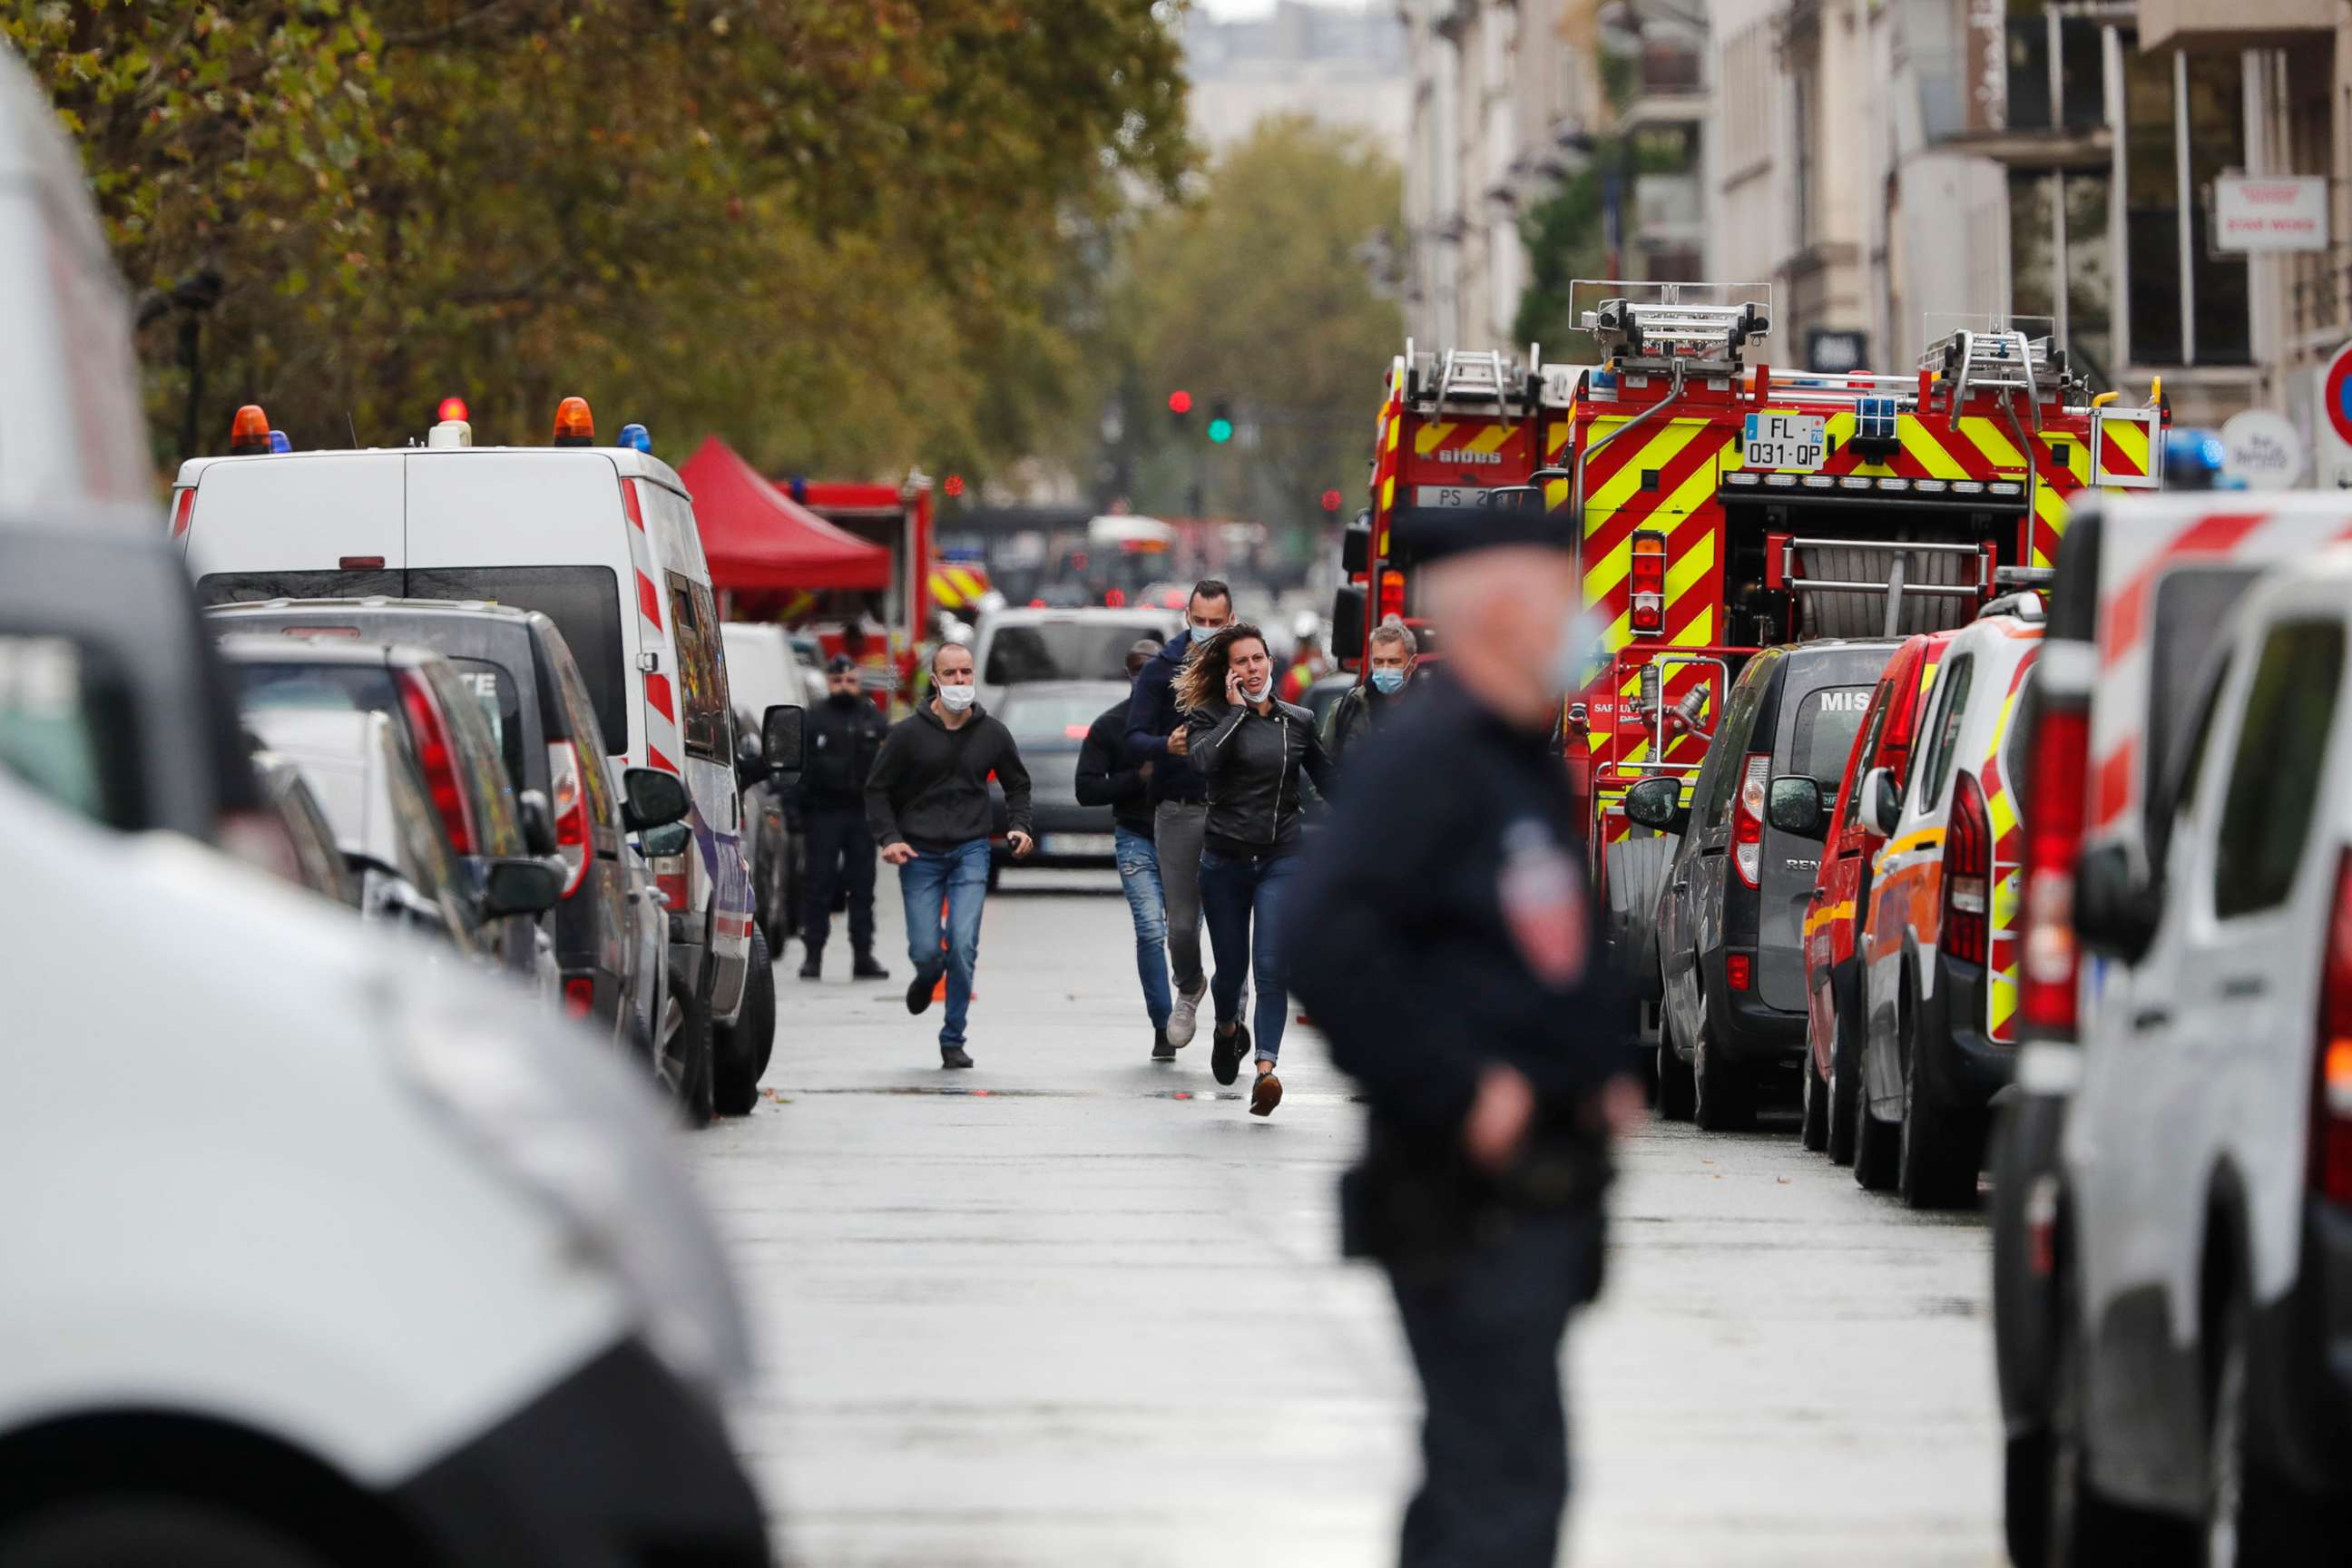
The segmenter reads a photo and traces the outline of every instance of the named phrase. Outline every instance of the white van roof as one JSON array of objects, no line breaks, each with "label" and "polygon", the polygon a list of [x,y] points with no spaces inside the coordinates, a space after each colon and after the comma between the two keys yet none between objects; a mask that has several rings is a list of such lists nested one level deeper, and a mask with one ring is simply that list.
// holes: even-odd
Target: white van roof
[{"label": "white van roof", "polygon": [[0,342],[9,345],[9,374],[0,381],[0,516],[49,516],[109,512],[125,531],[153,530],[154,482],[132,337],[131,302],[112,261],[78,159],[56,121],[48,98],[11,50],[0,47]]}]

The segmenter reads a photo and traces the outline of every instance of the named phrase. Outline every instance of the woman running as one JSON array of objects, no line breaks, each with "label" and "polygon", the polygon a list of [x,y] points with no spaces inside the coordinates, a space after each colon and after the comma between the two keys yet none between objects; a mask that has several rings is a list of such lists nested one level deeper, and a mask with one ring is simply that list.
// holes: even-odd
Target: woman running
[{"label": "woman running", "polygon": [[1253,1037],[1239,1017],[1242,994],[1255,956],[1255,1079],[1251,1112],[1267,1116],[1279,1102],[1283,1089],[1275,1070],[1288,1008],[1282,953],[1281,904],[1297,868],[1304,778],[1328,793],[1333,774],[1308,710],[1274,700],[1276,670],[1263,633],[1255,626],[1237,622],[1218,634],[1177,678],[1175,700],[1187,716],[1188,755],[1208,784],[1209,805],[1199,870],[1201,899],[1215,960],[1212,989],[1217,1016],[1212,1068],[1220,1084],[1233,1084]]}]

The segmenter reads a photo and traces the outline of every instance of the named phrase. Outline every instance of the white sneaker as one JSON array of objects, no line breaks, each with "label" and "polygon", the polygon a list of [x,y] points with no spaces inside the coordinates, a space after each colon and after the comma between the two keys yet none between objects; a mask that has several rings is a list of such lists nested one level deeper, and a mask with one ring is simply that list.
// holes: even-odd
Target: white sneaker
[{"label": "white sneaker", "polygon": [[1165,1033],[1170,1044],[1180,1048],[1188,1045],[1197,1033],[1197,1011],[1208,990],[1208,982],[1205,975],[1197,988],[1190,992],[1180,991],[1172,1006]]}]

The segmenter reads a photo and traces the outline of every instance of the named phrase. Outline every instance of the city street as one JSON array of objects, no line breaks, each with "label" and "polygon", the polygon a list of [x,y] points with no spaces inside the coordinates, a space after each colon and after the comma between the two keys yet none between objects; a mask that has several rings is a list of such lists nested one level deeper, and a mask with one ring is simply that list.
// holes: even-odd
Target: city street
[{"label": "city street", "polygon": [[[1381,1279],[1335,1258],[1334,1183],[1356,1146],[1360,1115],[1310,1030],[1286,1043],[1284,1105],[1263,1122],[1208,1076],[1206,1031],[1172,1068],[1149,1062],[1126,912],[1110,873],[1014,873],[987,908],[969,1073],[942,1075],[932,1041],[938,1016],[907,1016],[897,890],[886,868],[878,901],[892,984],[852,986],[838,929],[823,984],[797,981],[798,946],[780,967],[778,1049],[755,1114],[682,1142],[727,1235],[760,1338],[760,1377],[740,1435],[790,1560],[814,1568],[887,1564],[1374,1564],[1392,1560],[1394,1524],[1412,1481],[1416,1391]],[[1570,1341],[1578,1492],[1569,1552],[1579,1564],[1998,1563],[1999,1444],[1990,1345],[1986,1233],[1979,1216],[1916,1216],[1799,1147],[1785,1117],[1744,1138],[1656,1125],[1625,1151],[1606,1294]]]}]

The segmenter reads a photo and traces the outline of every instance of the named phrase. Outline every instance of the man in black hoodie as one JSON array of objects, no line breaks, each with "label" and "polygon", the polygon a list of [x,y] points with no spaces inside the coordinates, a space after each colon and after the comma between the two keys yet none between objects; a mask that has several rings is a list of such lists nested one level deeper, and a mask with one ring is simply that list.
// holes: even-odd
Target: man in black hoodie
[{"label": "man in black hoodie", "polygon": [[[1171,1005],[1166,952],[1167,922],[1162,874],[1155,847],[1151,784],[1160,764],[1136,762],[1128,755],[1127,738],[1129,701],[1121,700],[1093,721],[1079,753],[1074,781],[1080,804],[1113,807],[1117,862],[1134,928],[1139,972],[1148,1016],[1154,1032],[1153,1060],[1174,1060],[1176,1048],[1166,1033]],[[1131,681],[1161,649],[1156,639],[1144,638],[1132,646],[1126,662]]]},{"label": "man in black hoodie", "polygon": [[1129,706],[1128,744],[1130,765],[1152,764],[1155,838],[1165,897],[1168,952],[1177,992],[1166,1030],[1171,1046],[1184,1047],[1196,1032],[1198,1008],[1209,986],[1202,963],[1198,870],[1208,807],[1206,784],[1186,757],[1186,724],[1173,697],[1173,681],[1191,650],[1224,627],[1233,618],[1232,591],[1223,580],[1208,579],[1198,582],[1186,604],[1186,631],[1170,642],[1136,677]]},{"label": "man in black hoodie", "polygon": [[977,706],[972,658],[969,648],[950,642],[936,649],[929,665],[934,695],[887,736],[865,788],[867,815],[883,858],[898,869],[914,978],[906,995],[909,1013],[924,1013],[943,969],[947,977],[946,1014],[939,1037],[943,1068],[971,1068],[965,1031],[989,869],[992,810],[987,784],[992,773],[1003,786],[1009,811],[1008,844],[1018,858],[1033,849],[1030,780],[1009,730]]}]

